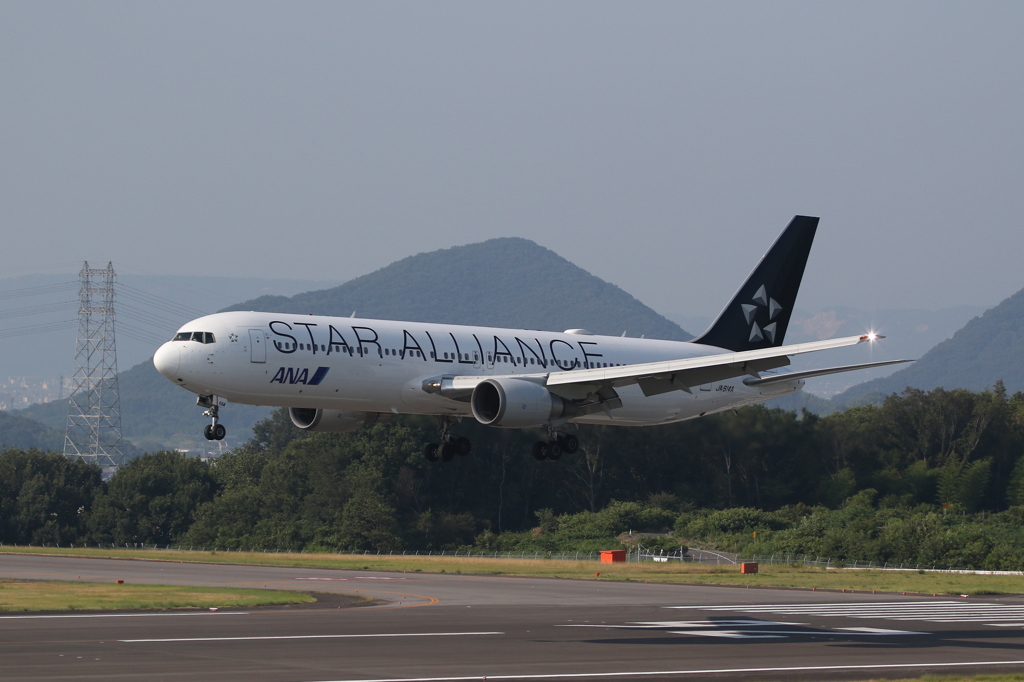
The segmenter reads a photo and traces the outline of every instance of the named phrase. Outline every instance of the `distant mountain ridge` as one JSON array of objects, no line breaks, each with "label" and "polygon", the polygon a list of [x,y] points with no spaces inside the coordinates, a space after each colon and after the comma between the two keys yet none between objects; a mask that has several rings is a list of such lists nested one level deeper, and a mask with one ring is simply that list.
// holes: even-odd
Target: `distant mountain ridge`
[{"label": "distant mountain ridge", "polygon": [[1024,391],[1024,290],[1021,290],[967,323],[950,338],[931,349],[916,362],[891,375],[854,386],[835,398],[838,404],[845,405],[872,394],[888,395],[901,392],[908,387],[930,390],[940,387],[948,389],[959,388],[977,391],[992,387],[996,381],[1002,379],[1008,392]]},{"label": "distant mountain ridge", "polygon": [[560,331],[570,328],[584,328],[597,334],[655,338],[684,341],[693,336],[618,287],[591,274],[548,249],[524,238],[500,238],[411,256],[334,288],[300,294],[290,297],[264,296],[232,306],[226,310],[251,310],[345,316],[354,313],[361,318],[400,320]]},{"label": "distant mountain ridge", "polygon": [[[291,296],[264,296],[232,306],[227,310],[251,310],[348,316],[354,311],[362,317],[549,330],[581,327],[597,333],[687,340],[692,336],[621,289],[590,274],[547,249],[525,239],[504,238],[411,256],[340,286]],[[124,437],[147,451],[168,447],[203,451],[212,446],[200,435],[204,422],[194,396],[167,382],[148,360],[119,374]],[[254,423],[269,414],[271,408],[230,405],[220,413],[228,429],[228,438],[219,445],[232,447],[246,440]],[[66,401],[34,405],[17,413],[61,430],[67,414]]]}]

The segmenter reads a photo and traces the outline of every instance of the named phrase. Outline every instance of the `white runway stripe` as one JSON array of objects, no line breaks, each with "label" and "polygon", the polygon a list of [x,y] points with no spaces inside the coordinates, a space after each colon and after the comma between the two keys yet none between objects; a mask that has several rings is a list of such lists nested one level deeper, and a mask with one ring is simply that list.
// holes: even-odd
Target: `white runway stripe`
[{"label": "white runway stripe", "polygon": [[591,678],[639,678],[665,676],[706,676],[716,674],[745,674],[761,675],[773,673],[821,672],[840,671],[919,669],[923,670],[941,668],[1015,666],[1024,665],[1024,659],[1010,661],[985,661],[963,662],[847,665],[744,668],[698,669],[694,670],[618,671],[563,673],[513,674],[496,674],[486,673],[469,676],[449,676],[386,678],[354,678],[331,680],[322,682],[472,682],[506,680],[531,680]]},{"label": "white runway stripe", "polygon": [[441,632],[439,633],[390,633],[354,634],[302,635],[262,636],[219,637],[201,638],[175,638],[135,639],[117,640],[123,643],[158,643],[181,642],[215,642],[238,641],[271,640],[343,639],[374,638],[427,637],[473,636],[494,635],[503,635],[503,632]]},{"label": "white runway stripe", "polygon": [[750,614],[763,614],[797,616],[839,617],[863,619],[880,619],[902,621],[919,621],[941,623],[977,623],[1001,626],[1006,620],[1018,624],[1024,622],[1024,605],[1012,605],[996,603],[974,603],[957,601],[911,602],[895,602],[863,603],[792,604],[746,606],[734,605],[699,606],[674,606],[665,608]]}]

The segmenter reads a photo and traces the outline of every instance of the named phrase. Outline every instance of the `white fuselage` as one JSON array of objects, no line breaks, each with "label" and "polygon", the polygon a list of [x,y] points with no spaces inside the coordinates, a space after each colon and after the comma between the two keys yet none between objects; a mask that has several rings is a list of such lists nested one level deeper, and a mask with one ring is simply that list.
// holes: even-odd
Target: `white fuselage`
[{"label": "white fuselage", "polygon": [[[254,405],[400,414],[473,416],[469,402],[449,398],[423,388],[427,380],[465,376],[483,377],[525,375],[541,378],[552,372],[682,359],[722,353],[724,349],[684,342],[540,331],[260,312],[228,312],[201,317],[183,326],[174,340],[161,345],[153,359],[160,373],[178,385],[199,395],[214,395],[226,401]],[[804,382],[798,380],[748,387],[740,377],[647,397],[635,383],[616,389],[623,405],[613,410],[571,418],[571,422],[625,425],[647,425],[674,422],[774,398],[800,390]]]}]

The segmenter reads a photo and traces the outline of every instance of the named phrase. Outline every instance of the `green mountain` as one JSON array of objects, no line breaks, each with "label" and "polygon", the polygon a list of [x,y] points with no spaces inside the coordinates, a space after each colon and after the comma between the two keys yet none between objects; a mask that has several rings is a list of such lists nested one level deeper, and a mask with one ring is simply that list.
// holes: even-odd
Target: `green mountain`
[{"label": "green mountain", "polygon": [[882,396],[902,392],[907,386],[924,390],[961,388],[978,391],[991,387],[1001,378],[1009,392],[1024,391],[1024,290],[1022,290],[970,321],[950,338],[931,349],[916,362],[889,376],[856,385],[833,399],[842,406],[874,394]]},{"label": "green mountain", "polygon": [[28,449],[35,448],[45,451],[57,450],[62,449],[64,441],[64,429],[67,416],[67,402],[63,401],[64,408],[63,421],[57,429],[45,425],[36,420],[4,411],[0,411],[0,449],[15,448]]},{"label": "green mountain", "polygon": [[356,315],[363,318],[401,320],[560,331],[570,328],[584,328],[598,334],[640,336],[684,341],[693,336],[618,287],[588,273],[552,251],[524,238],[500,238],[412,256],[333,288],[286,297],[266,295],[231,307],[227,310],[250,310],[343,316]]},{"label": "green mountain", "polygon": [[[347,316],[355,311],[360,317],[555,330],[581,327],[597,333],[685,340],[692,336],[618,287],[599,279],[545,248],[525,239],[505,238],[412,256],[338,287],[286,297],[264,296],[227,308],[231,310],[253,310]],[[200,435],[205,422],[194,396],[173,385],[157,373],[149,360],[119,374],[123,436],[139,449],[151,451],[171,447],[213,454],[248,440],[253,424],[270,414],[270,408],[230,405],[220,412],[229,432],[226,441],[210,443]],[[62,432],[68,414],[66,401],[34,405],[18,413]]]}]

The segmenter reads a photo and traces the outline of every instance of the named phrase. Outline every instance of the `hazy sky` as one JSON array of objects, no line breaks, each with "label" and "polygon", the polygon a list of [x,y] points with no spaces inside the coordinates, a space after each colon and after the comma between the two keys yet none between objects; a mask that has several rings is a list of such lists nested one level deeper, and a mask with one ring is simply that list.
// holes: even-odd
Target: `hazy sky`
[{"label": "hazy sky", "polygon": [[64,269],[74,273],[83,258],[138,273],[349,279],[415,253],[512,234],[533,239],[662,311],[711,316],[721,307],[794,213],[823,217],[798,305],[805,309],[840,304],[864,309],[992,304],[1024,287],[1024,206],[1024,2],[968,2],[594,2],[204,2],[0,2],[0,276]]}]

